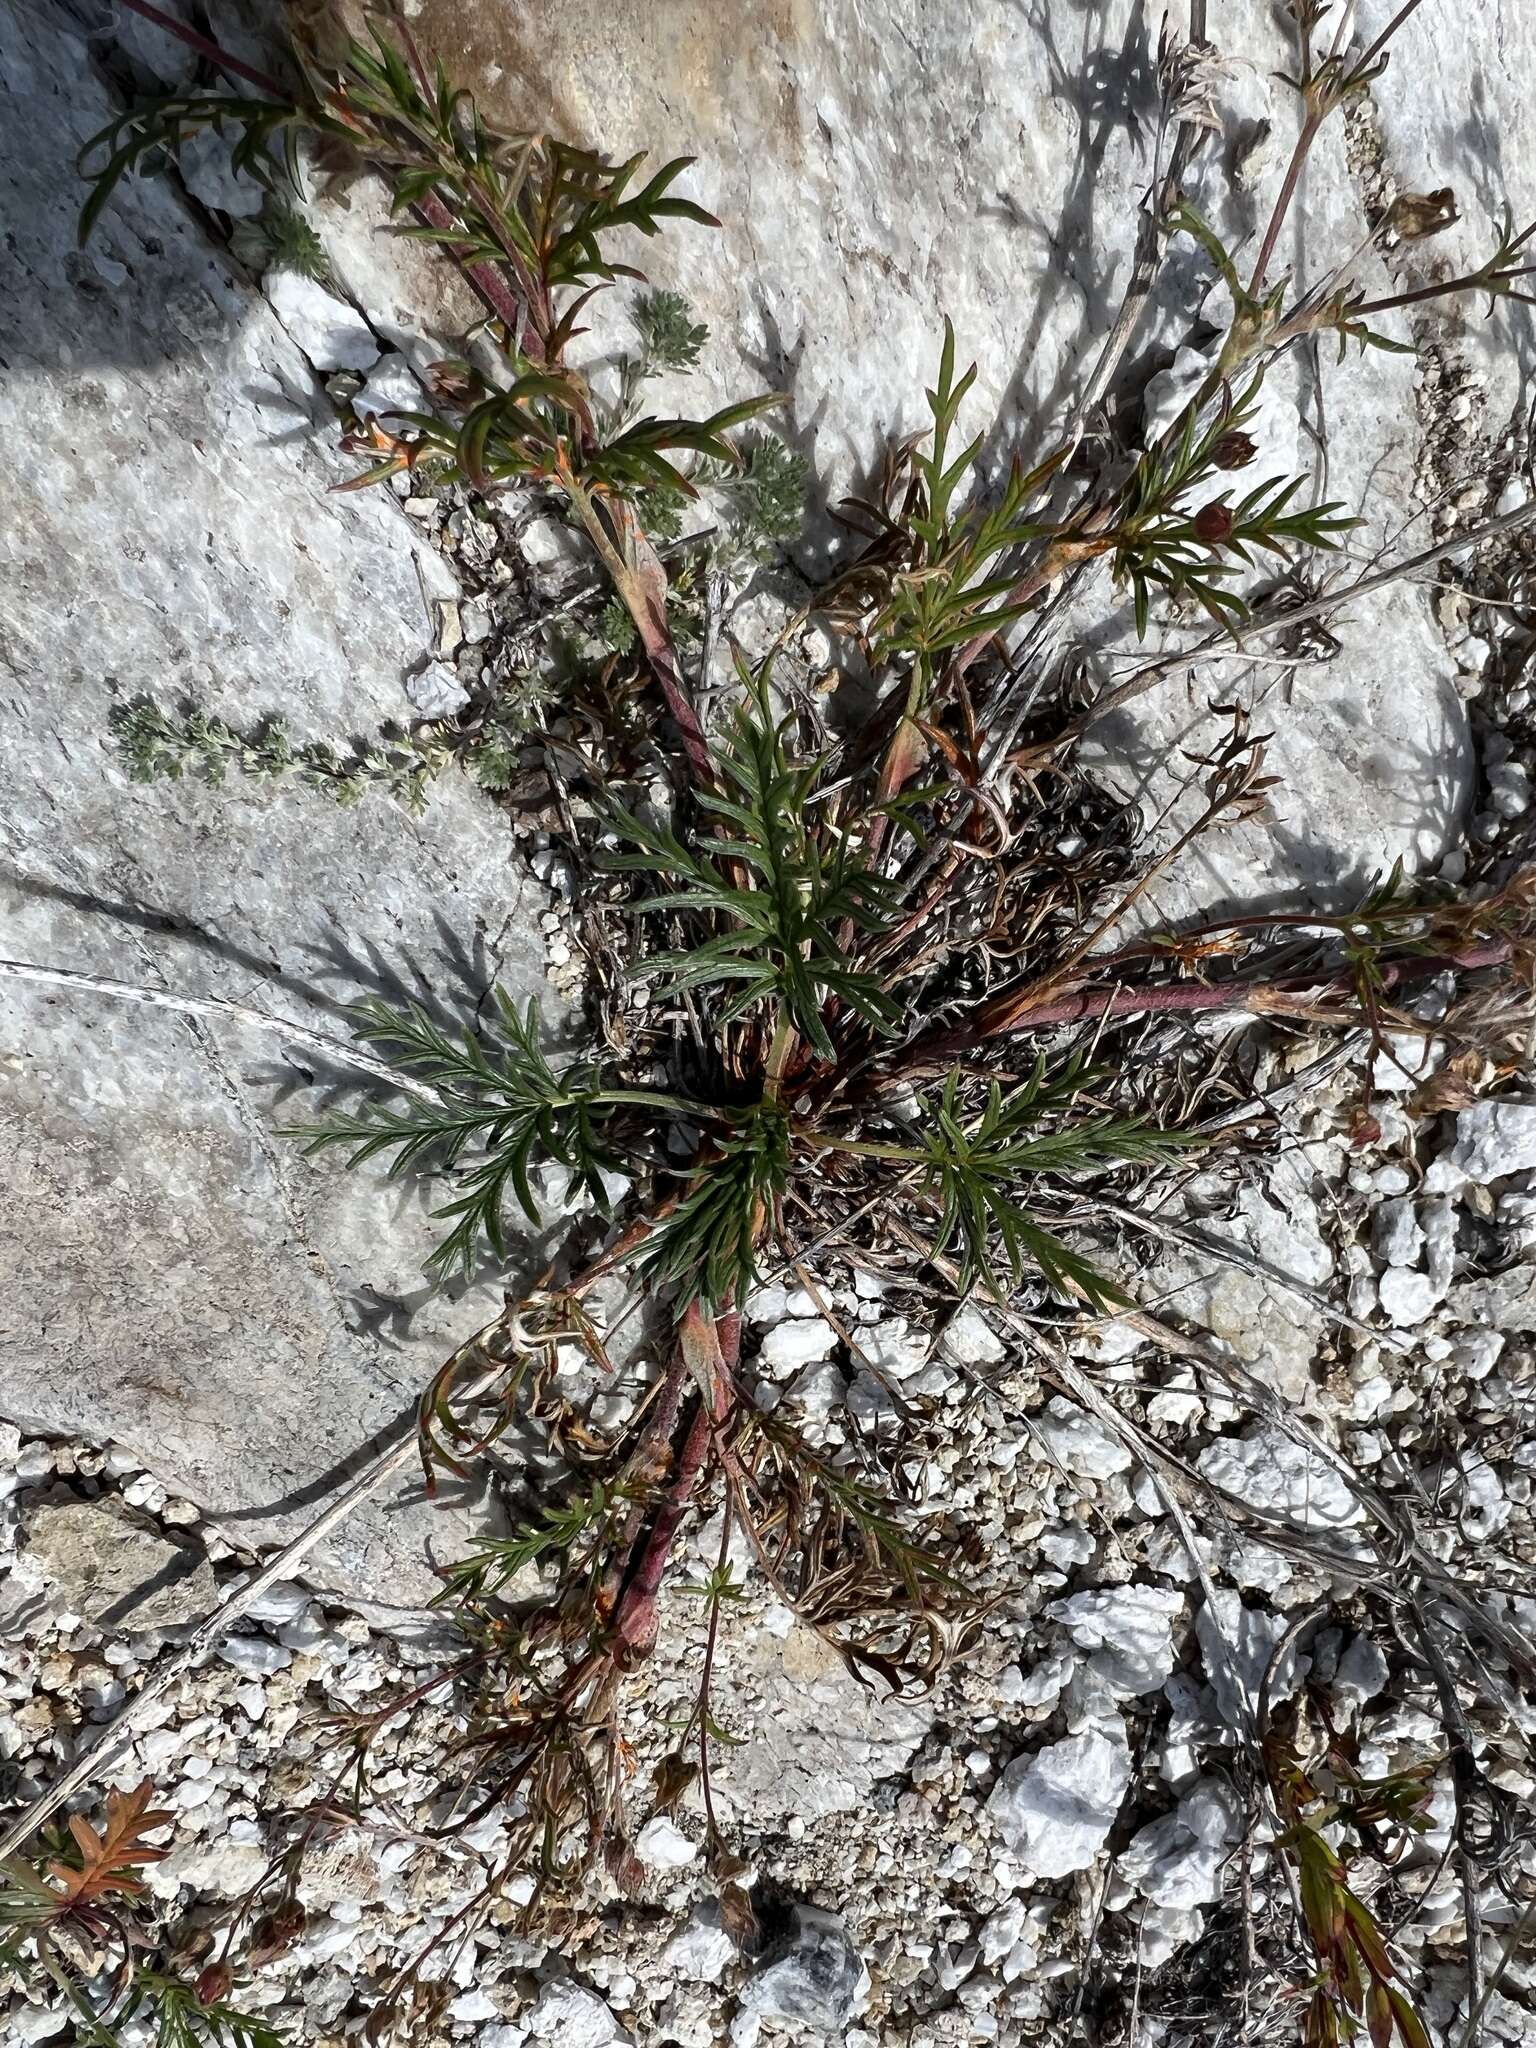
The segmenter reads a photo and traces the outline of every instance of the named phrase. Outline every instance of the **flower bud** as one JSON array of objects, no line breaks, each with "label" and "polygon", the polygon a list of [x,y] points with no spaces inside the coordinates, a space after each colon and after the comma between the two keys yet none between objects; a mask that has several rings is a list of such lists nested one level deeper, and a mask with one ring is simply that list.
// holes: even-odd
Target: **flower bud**
[{"label": "flower bud", "polygon": [[1239,470],[1255,460],[1258,450],[1256,445],[1249,435],[1239,429],[1229,429],[1220,435],[1213,446],[1212,457],[1215,468],[1225,471]]},{"label": "flower bud", "polygon": [[1453,189],[1447,186],[1424,194],[1401,193],[1388,209],[1385,226],[1403,240],[1410,241],[1424,239],[1454,224],[1460,218]]},{"label": "flower bud", "polygon": [[1231,510],[1225,503],[1218,500],[1207,503],[1194,515],[1193,526],[1195,535],[1203,543],[1214,546],[1225,542],[1231,534],[1234,522]]},{"label": "flower bud", "polygon": [[227,1962],[216,1962],[206,1967],[197,1978],[195,1986],[195,1995],[199,2004],[205,2008],[218,2004],[228,1996],[233,1984],[233,1971]]}]

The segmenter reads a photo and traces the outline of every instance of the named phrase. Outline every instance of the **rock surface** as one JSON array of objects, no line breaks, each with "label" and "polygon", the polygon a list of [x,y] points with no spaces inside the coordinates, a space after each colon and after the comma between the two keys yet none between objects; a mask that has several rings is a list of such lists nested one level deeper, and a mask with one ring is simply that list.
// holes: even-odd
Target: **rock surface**
[{"label": "rock surface", "polygon": [[[379,799],[347,812],[301,787],[130,785],[106,735],[111,706],[151,691],[170,709],[189,694],[241,726],[281,712],[298,737],[345,738],[411,712],[401,682],[429,651],[415,539],[387,496],[335,498],[334,419],[313,370],[267,303],[220,257],[165,178],[125,186],[85,253],[75,254],[76,150],[112,111],[71,17],[51,3],[0,17],[0,187],[9,230],[0,258],[7,331],[0,423],[27,460],[14,465],[0,510],[6,737],[0,767],[0,914],[6,955],[256,1003],[345,1036],[335,1006],[373,991],[431,986],[469,1015],[498,973],[520,995],[539,984],[538,889],[510,860],[505,820],[466,787],[448,786],[419,823]],[[376,1431],[397,1425],[428,1373],[479,1318],[477,1304],[429,1299],[420,1264],[428,1243],[421,1198],[302,1161],[277,1127],[315,1114],[332,1083],[268,1035],[0,981],[0,1260],[12,1278],[0,1302],[0,1415],[140,1448],[175,1489],[262,1537],[292,1532]],[[422,1558],[444,1523],[388,1500],[348,1522],[315,1570],[384,1602],[417,1603],[431,1585]]]},{"label": "rock surface", "polygon": [[212,1568],[195,1548],[171,1542],[112,1504],[79,1502],[40,1506],[30,1524],[25,1563],[42,1578],[42,1598],[54,1615],[74,1615],[99,1627],[134,1632],[173,1628],[200,1620],[218,1603]]}]

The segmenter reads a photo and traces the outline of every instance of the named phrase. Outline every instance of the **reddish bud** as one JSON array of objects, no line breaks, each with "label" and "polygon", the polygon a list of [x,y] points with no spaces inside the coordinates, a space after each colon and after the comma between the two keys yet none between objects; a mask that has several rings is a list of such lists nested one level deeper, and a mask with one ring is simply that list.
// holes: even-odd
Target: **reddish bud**
[{"label": "reddish bud", "polygon": [[1194,533],[1202,543],[1214,546],[1225,542],[1231,534],[1234,522],[1231,510],[1224,502],[1210,501],[1195,514],[1193,522]]},{"label": "reddish bud", "polygon": [[197,1978],[195,1986],[195,1995],[199,2004],[206,2008],[219,2003],[227,1997],[233,1985],[233,1971],[227,1963],[217,1962],[206,1967]]},{"label": "reddish bud", "polygon": [[307,1917],[305,1910],[294,1901],[290,1901],[258,1919],[253,1929],[245,1960],[253,1967],[258,1967],[284,1954],[305,1932]]},{"label": "reddish bud", "polygon": [[1238,470],[1250,464],[1258,454],[1257,446],[1250,436],[1238,429],[1230,429],[1219,436],[1213,447],[1213,460],[1215,468],[1225,471]]}]

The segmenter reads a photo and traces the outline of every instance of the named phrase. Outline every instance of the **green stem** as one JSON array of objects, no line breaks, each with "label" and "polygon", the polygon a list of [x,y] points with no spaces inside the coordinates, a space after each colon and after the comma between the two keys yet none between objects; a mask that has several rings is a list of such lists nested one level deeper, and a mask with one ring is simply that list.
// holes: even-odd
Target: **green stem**
[{"label": "green stem", "polygon": [[853,1155],[890,1160],[911,1164],[922,1164],[928,1155],[922,1151],[892,1143],[846,1139],[832,1134],[808,1132],[795,1133],[802,1142],[822,1150],[834,1150]]},{"label": "green stem", "polygon": [[764,1099],[775,1102],[781,1099],[784,1080],[796,1041],[796,1032],[781,1005],[778,1010],[765,1068]]}]

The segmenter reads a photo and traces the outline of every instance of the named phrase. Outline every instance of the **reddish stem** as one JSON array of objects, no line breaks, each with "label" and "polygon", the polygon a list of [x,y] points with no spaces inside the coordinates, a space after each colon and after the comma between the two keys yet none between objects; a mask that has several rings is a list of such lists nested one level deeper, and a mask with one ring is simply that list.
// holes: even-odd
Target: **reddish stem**
[{"label": "reddish stem", "polygon": [[[1021,1032],[1032,1032],[1084,1022],[1106,1022],[1136,1014],[1207,1014],[1225,1012],[1273,1013],[1301,996],[1319,1000],[1333,994],[1353,993],[1354,976],[1339,974],[1323,980],[1299,975],[1276,981],[1091,988],[1030,1003],[1022,991],[986,1005],[962,1027],[916,1041],[902,1060],[903,1071],[917,1064],[946,1063],[971,1051],[984,1039]],[[1508,963],[1513,952],[1509,941],[1497,940],[1471,945],[1456,954],[1411,956],[1384,964],[1379,971],[1382,990],[1450,970],[1469,971]]]},{"label": "reddish stem", "polygon": [[[718,1374],[707,1398],[702,1392],[682,1447],[671,1484],[645,1544],[638,1567],[621,1600],[615,1622],[616,1638],[631,1658],[644,1658],[654,1649],[659,1627],[657,1596],[677,1534],[692,1499],[707,1458],[717,1424],[725,1419],[732,1398],[729,1377],[739,1354],[740,1316],[728,1310],[710,1325],[724,1371]],[[695,1305],[688,1310],[686,1320],[705,1321]]]},{"label": "reddish stem", "polygon": [[170,34],[229,74],[240,77],[260,90],[278,98],[284,97],[281,84],[266,74],[246,64],[183,22],[168,14],[148,0],[120,0],[124,7]]}]

